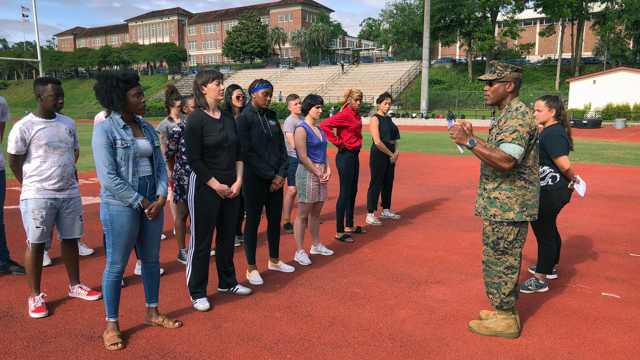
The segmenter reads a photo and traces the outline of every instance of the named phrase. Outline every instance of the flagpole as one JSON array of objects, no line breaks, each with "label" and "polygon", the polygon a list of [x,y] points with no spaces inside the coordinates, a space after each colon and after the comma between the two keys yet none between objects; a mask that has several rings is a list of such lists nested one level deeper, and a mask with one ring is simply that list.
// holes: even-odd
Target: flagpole
[{"label": "flagpole", "polygon": [[34,21],[35,31],[37,50],[38,61],[39,65],[39,69],[40,77],[44,76],[42,64],[41,52],[39,38],[39,31],[38,27],[37,14],[35,0],[32,0],[33,11]]},{"label": "flagpole", "polygon": [[[23,31],[23,50],[26,51],[26,40],[24,24],[24,17],[22,17]],[[21,14],[23,14],[22,11]]]}]

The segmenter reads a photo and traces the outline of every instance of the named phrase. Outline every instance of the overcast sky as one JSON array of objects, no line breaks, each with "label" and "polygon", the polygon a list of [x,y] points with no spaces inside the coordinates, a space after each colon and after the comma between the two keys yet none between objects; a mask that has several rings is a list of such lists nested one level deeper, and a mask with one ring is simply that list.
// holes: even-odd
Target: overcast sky
[{"label": "overcast sky", "polygon": [[[40,37],[42,43],[47,39],[51,39],[52,35],[76,26],[91,27],[118,24],[129,18],[151,11],[179,6],[193,13],[250,5],[267,2],[270,0],[204,0],[184,2],[179,3],[190,5],[178,5],[178,1],[154,0],[133,1],[111,0],[36,0]],[[330,15],[335,20],[340,21],[349,35],[358,36],[360,22],[367,17],[377,17],[385,1],[363,0],[315,0],[336,11]],[[0,38],[5,38],[11,43],[23,41],[23,24],[21,14],[21,5],[32,10],[28,13],[31,24],[24,23],[24,33],[27,40],[35,40],[35,33],[33,21],[33,10],[31,0],[0,0]]]}]

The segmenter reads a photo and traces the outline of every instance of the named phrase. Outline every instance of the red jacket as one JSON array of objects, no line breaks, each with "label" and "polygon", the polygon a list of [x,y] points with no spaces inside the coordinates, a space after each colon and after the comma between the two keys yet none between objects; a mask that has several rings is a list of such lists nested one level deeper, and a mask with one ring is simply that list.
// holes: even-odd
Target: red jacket
[{"label": "red jacket", "polygon": [[[328,141],[329,141],[339,149],[342,144],[350,151],[360,150],[362,146],[362,122],[360,114],[358,111],[353,111],[348,105],[347,107],[335,115],[323,121],[319,126],[323,131]],[[333,133],[333,129],[337,129],[337,135]]]}]

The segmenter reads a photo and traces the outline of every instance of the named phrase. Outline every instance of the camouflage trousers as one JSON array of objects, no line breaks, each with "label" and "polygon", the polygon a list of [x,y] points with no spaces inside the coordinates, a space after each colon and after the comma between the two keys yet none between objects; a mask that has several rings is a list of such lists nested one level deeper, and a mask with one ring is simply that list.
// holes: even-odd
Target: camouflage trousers
[{"label": "camouflage trousers", "polygon": [[498,309],[513,308],[520,295],[519,288],[519,278],[522,259],[521,255],[527,236],[529,221],[513,222],[495,221],[484,218],[483,229],[483,252],[482,256],[483,272],[486,292],[492,306]]}]

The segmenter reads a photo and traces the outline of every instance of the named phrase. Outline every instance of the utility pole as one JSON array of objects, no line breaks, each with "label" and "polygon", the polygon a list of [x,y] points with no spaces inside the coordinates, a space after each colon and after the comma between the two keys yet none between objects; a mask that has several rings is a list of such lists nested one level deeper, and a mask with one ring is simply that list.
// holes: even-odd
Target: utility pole
[{"label": "utility pole", "polygon": [[430,60],[430,0],[425,0],[424,19],[423,47],[422,62],[422,75],[421,92],[420,111],[425,115],[428,111],[428,84]]}]

